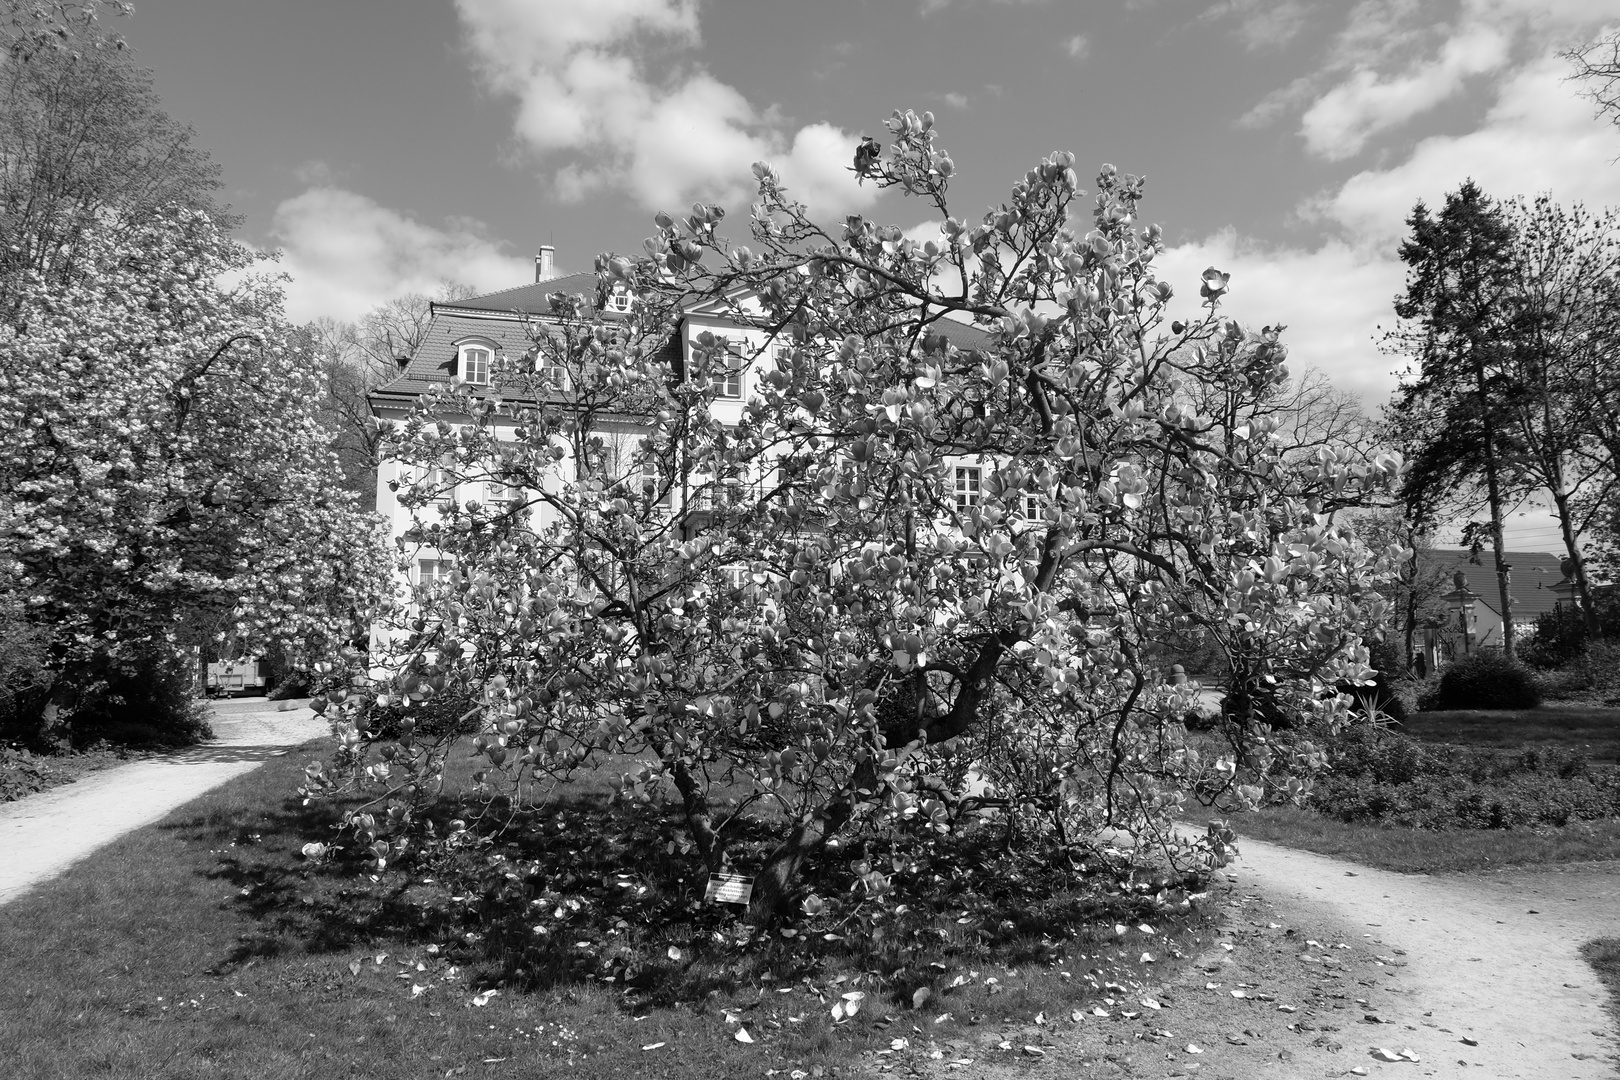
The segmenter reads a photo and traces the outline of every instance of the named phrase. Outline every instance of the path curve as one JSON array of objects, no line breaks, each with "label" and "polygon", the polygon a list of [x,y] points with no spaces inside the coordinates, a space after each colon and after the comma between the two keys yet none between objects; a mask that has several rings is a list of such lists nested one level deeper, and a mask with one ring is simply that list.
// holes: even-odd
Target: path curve
[{"label": "path curve", "polygon": [[211,720],[216,739],[184,751],[95,772],[71,783],[0,806],[0,906],[10,901],[118,837],[164,817],[175,808],[297,746],[328,734],[328,724],[306,707],[280,712],[283,703],[252,697],[213,704]]},{"label": "path curve", "polygon": [[[1620,936],[1620,861],[1464,875],[1408,875],[1378,870],[1250,839],[1240,841],[1241,859],[1228,869],[1242,887],[1261,893],[1282,913],[1304,918],[1330,915],[1378,942],[1374,951],[1405,951],[1395,993],[1381,995],[1379,1014],[1391,1024],[1357,1028],[1359,1046],[1344,1037],[1350,1063],[1366,1065],[1375,1073],[1564,1080],[1611,1080],[1616,1074],[1617,1031],[1607,1010],[1605,988],[1577,949],[1592,938]],[[1413,1050],[1425,1064],[1376,1065],[1367,1054],[1372,1046]]]}]

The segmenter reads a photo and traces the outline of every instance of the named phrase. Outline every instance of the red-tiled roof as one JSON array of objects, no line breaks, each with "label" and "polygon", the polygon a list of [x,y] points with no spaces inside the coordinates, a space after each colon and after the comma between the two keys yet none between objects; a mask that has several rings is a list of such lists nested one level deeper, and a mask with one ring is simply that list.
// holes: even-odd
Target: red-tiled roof
[{"label": "red-tiled roof", "polygon": [[433,305],[435,310],[465,310],[495,312],[519,312],[533,315],[550,314],[549,296],[559,292],[570,294],[596,294],[599,280],[594,272],[570,274],[461,300],[437,302]]}]

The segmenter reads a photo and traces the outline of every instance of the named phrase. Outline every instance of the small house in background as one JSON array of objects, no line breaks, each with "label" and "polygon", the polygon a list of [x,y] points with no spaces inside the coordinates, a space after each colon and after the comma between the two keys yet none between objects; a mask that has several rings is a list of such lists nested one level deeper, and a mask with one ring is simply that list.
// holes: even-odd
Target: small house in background
[{"label": "small house in background", "polygon": [[[1419,647],[1429,672],[1473,648],[1502,648],[1503,641],[1501,601],[1493,552],[1483,552],[1478,563],[1471,561],[1469,550],[1437,548],[1419,551],[1420,562],[1441,572],[1451,591],[1442,596],[1447,612],[1444,623],[1422,629]],[[1566,591],[1556,588],[1565,578],[1559,555],[1545,552],[1512,551],[1504,553],[1509,569],[1509,591],[1516,628],[1531,628],[1539,616],[1553,612]]]}]

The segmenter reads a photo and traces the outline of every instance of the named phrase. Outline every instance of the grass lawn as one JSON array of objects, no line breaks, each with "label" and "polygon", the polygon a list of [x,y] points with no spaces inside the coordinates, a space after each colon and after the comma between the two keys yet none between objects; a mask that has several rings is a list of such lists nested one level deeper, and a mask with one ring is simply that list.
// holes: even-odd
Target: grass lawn
[{"label": "grass lawn", "polygon": [[[1029,1024],[1038,1011],[1054,1018],[1112,999],[1132,1002],[1175,971],[1187,940],[1207,929],[1197,906],[1179,920],[1157,916],[1152,936],[1111,917],[1142,911],[1140,896],[1115,895],[1082,928],[1042,926],[1023,912],[950,911],[905,936],[855,947],[814,934],[740,945],[740,929],[697,902],[702,884],[689,881],[686,925],[637,921],[637,887],[615,887],[650,871],[608,818],[559,817],[548,841],[563,864],[554,878],[585,900],[581,908],[527,915],[549,929],[538,947],[491,940],[513,928],[493,920],[490,898],[453,894],[435,881],[390,870],[374,881],[350,867],[309,863],[299,849],[335,818],[331,805],[303,806],[292,794],[316,747],[282,757],[126,837],[9,905],[0,919],[0,1046],[6,1047],[5,1075],[23,1077],[526,1077],[757,1077],[772,1068],[847,1075],[868,1053],[985,1060],[1004,1055],[1003,1023]],[[862,999],[855,1017],[834,1024],[830,1007],[852,996]],[[612,955],[632,955],[641,969],[607,964]]]},{"label": "grass lawn", "polygon": [[1610,991],[1610,1010],[1616,1021],[1620,1024],[1620,937],[1596,939],[1582,947],[1582,955],[1593,968]]},{"label": "grass lawn", "polygon": [[1399,730],[1425,741],[1454,743],[1480,747],[1516,749],[1531,745],[1549,745],[1583,750],[1592,760],[1607,763],[1620,762],[1620,709],[1583,706],[1548,705],[1533,710],[1412,712]]},{"label": "grass lawn", "polygon": [[1430,830],[1362,823],[1346,823],[1306,809],[1278,805],[1254,812],[1231,815],[1231,823],[1241,839],[1249,837],[1341,858],[1379,868],[1407,873],[1468,872],[1512,866],[1528,866],[1620,858],[1620,820],[1577,822],[1558,828],[1532,829],[1474,829]]}]

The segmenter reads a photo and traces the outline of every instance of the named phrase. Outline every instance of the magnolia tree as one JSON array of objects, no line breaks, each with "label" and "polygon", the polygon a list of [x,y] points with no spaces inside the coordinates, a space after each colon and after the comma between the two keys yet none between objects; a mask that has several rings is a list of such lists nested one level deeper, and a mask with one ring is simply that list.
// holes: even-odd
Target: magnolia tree
[{"label": "magnolia tree", "polygon": [[[455,562],[447,578],[399,602],[393,668],[378,684],[334,690],[342,747],[332,764],[311,766],[308,794],[358,787],[370,796],[347,825],[379,861],[443,839],[423,811],[440,787],[445,743],[414,734],[410,708],[454,689],[477,694],[479,792],[525,798],[580,770],[608,769],[621,799],[684,823],[678,845],[708,866],[753,872],[752,919],[769,920],[796,891],[807,858],[852,849],[857,889],[881,898],[889,869],[930,838],[996,820],[1028,852],[1060,867],[1090,851],[1105,827],[1138,835],[1137,852],[1223,856],[1229,831],[1179,843],[1170,825],[1192,794],[1249,803],[1302,797],[1323,756],[1309,740],[1348,719],[1334,684],[1370,677],[1361,641],[1385,616],[1376,584],[1393,572],[1398,551],[1370,552],[1332,519],[1332,507],[1399,477],[1399,458],[1294,446],[1275,410],[1288,379],[1277,329],[1250,332],[1218,315],[1228,275],[1206,271],[1194,320],[1170,320],[1171,284],[1155,274],[1161,230],[1137,219],[1143,181],[1104,165],[1088,207],[1067,153],[1046,157],[976,223],[951,216],[946,190],[954,165],[937,144],[930,116],[894,115],[890,155],[863,160],[863,179],[915,196],[940,223],[924,242],[855,215],[831,229],[815,223],[763,163],[746,247],[723,238],[720,208],[700,205],[681,221],[662,213],[643,257],[600,260],[602,288],[629,289],[639,300],[627,317],[605,316],[591,298],[553,298],[560,314],[536,328],[533,351],[504,361],[494,393],[452,382],[388,436],[388,450],[411,470],[401,501],[424,512],[412,535]],[[1214,635],[1253,707],[1228,710],[1219,747],[1193,747],[1183,726],[1197,688],[1171,685],[1144,660],[1146,642],[1197,626]],[[738,423],[720,424],[714,407],[744,334],[698,333],[690,356],[671,344],[681,312],[699,304],[723,313],[755,343],[743,357],[762,376]],[[493,479],[504,487],[499,503],[446,501],[450,487]],[[372,702],[404,708],[403,737],[386,737],[366,719]],[[763,850],[740,842],[742,817],[773,838]]]},{"label": "magnolia tree", "polygon": [[221,625],[240,649],[275,642],[313,659],[347,643],[361,626],[386,571],[373,518],[343,492],[328,433],[316,421],[318,385],[299,357],[280,314],[280,287],[257,271],[261,258],[230,239],[201,212],[176,210],[134,230],[88,228],[75,242],[77,273],[65,285],[31,274],[13,298],[18,317],[0,328],[0,427],[9,433],[0,449],[0,566],[28,621],[49,633],[52,690],[43,707],[47,726],[67,720],[81,695],[109,676],[196,643],[198,625]]}]

